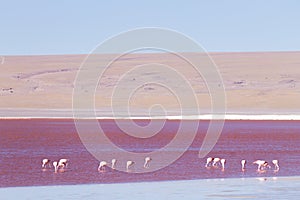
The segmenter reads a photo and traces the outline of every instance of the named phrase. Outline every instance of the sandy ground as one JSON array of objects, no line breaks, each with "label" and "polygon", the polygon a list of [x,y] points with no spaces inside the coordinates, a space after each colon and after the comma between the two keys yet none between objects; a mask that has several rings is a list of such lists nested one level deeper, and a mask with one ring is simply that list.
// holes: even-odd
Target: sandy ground
[{"label": "sandy ground", "polygon": [[[229,113],[275,113],[296,114],[300,113],[300,52],[260,52],[256,53],[209,53],[216,64],[223,79],[227,100],[226,106]],[[111,108],[111,99],[115,110],[121,109],[128,106],[132,112],[148,113],[148,109],[155,104],[160,104],[168,111],[175,111],[179,109],[179,104],[177,99],[168,89],[157,84],[168,80],[171,85],[170,88],[177,91],[185,92],[181,84],[176,83],[176,77],[171,75],[167,76],[151,67],[151,63],[159,63],[170,67],[183,76],[186,81],[190,83],[196,95],[201,111],[208,111],[211,106],[211,100],[204,79],[188,64],[172,54],[130,54],[120,58],[109,66],[99,80],[98,86],[95,93],[95,105],[96,109],[109,112]],[[76,75],[86,55],[64,55],[54,56],[2,56],[0,62],[0,109],[2,113],[9,109],[61,109],[68,110],[72,109],[72,94]],[[115,87],[124,91],[131,90],[128,88],[141,80],[145,80],[149,82],[139,86],[130,98],[124,95],[120,98],[112,97],[112,92]],[[101,55],[94,66],[104,70],[107,59],[112,59],[112,55]],[[138,66],[146,64],[141,70],[134,71],[134,67]],[[87,76],[86,85],[90,83]],[[189,109],[193,109],[192,105]]]}]

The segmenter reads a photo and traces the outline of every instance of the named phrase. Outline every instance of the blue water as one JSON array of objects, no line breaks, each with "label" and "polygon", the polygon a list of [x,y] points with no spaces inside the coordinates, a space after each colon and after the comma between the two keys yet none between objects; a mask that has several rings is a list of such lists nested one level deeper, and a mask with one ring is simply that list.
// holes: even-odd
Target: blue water
[{"label": "blue water", "polygon": [[61,199],[80,200],[84,199],[95,200],[104,199],[117,200],[121,199],[128,200],[136,199],[149,200],[168,199],[175,200],[190,199],[249,199],[293,199],[297,200],[300,196],[300,177],[269,177],[265,178],[256,178],[210,179],[179,181],[151,182],[137,183],[100,184],[84,185],[58,186],[19,187],[11,188],[0,188],[0,196],[2,200],[16,199],[45,200],[43,199],[54,200]]}]

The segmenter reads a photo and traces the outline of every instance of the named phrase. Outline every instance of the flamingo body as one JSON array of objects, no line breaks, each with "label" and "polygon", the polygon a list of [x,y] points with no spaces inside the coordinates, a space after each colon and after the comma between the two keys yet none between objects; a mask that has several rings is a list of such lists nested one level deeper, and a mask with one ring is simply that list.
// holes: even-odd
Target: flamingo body
[{"label": "flamingo body", "polygon": [[112,159],[111,164],[112,162],[111,168],[114,169],[115,169],[117,160],[116,159]]},{"label": "flamingo body", "polygon": [[132,167],[134,165],[134,161],[129,160],[129,161],[126,162],[126,168],[128,172],[131,166]]},{"label": "flamingo body", "polygon": [[220,162],[222,166],[223,171],[225,168],[226,159],[221,159]]},{"label": "flamingo body", "polygon": [[107,165],[107,162],[106,161],[102,161],[99,163],[98,170],[100,171],[104,170]]},{"label": "flamingo body", "polygon": [[57,173],[59,166],[58,167],[58,163],[59,162],[55,161],[53,163],[55,173]]},{"label": "flamingo body", "polygon": [[42,159],[42,168],[46,168],[47,165],[50,164],[50,160],[45,158],[46,159]]},{"label": "flamingo body", "polygon": [[275,170],[279,170],[279,165],[278,160],[272,160],[273,165],[274,163],[275,169]]},{"label": "flamingo body", "polygon": [[219,158],[213,158],[213,164],[211,165],[216,166],[217,163],[220,162],[221,159]]},{"label": "flamingo body", "polygon": [[149,163],[152,159],[150,157],[146,157],[145,159],[144,168],[149,168]]},{"label": "flamingo body", "polygon": [[209,167],[208,166],[213,160],[213,158],[212,157],[208,157],[206,161],[206,163],[205,167]]},{"label": "flamingo body", "polygon": [[63,168],[67,167],[69,160],[67,159],[60,159],[58,163],[58,166],[62,168]]},{"label": "flamingo body", "polygon": [[246,160],[241,160],[242,170],[243,172],[245,170]]},{"label": "flamingo body", "polygon": [[257,171],[263,170],[264,167],[269,167],[269,166],[268,162],[267,162],[263,160],[257,160],[253,162],[253,164],[257,164],[258,166],[257,170],[259,170]]}]

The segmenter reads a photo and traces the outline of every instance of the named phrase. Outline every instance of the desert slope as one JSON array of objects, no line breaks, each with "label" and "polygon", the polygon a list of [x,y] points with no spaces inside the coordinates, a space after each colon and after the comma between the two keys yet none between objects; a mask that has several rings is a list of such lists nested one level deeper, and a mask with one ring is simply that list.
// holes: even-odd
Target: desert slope
[{"label": "desert slope", "polygon": [[[227,97],[227,112],[232,113],[275,113],[296,114],[300,113],[300,52],[247,52],[243,53],[210,53],[211,57],[216,64],[222,77]],[[77,72],[86,55],[52,55],[50,56],[3,56],[0,65],[1,72],[0,77],[0,109],[4,117],[6,109],[33,109],[72,110],[72,93]],[[198,99],[201,110],[206,112],[210,107],[210,98],[204,80],[195,73],[192,68],[187,67],[179,60],[168,54],[131,54],[123,57],[111,65],[102,76],[95,94],[95,105],[97,109],[110,112],[112,90],[118,84],[118,80],[135,66],[144,63],[161,63],[169,66],[182,73],[187,80],[193,87]],[[155,104],[161,104],[168,110],[178,110],[179,102],[165,88],[149,84],[145,84],[140,87],[129,101],[125,98],[115,101],[122,107],[127,101],[132,111],[142,113]],[[149,67],[136,74],[136,78],[150,77],[154,82],[166,79],[151,71]],[[110,59],[112,55],[102,55],[96,66],[102,67],[105,60]],[[125,90],[127,84],[122,84]],[[127,82],[134,81],[135,77]]]}]

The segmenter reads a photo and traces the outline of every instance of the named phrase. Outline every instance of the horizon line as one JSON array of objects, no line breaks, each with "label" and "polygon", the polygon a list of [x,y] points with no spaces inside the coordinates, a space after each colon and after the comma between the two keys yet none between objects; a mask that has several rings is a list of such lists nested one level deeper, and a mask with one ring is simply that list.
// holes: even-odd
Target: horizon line
[{"label": "horizon line", "polygon": [[[218,54],[228,54],[247,53],[298,53],[300,52],[300,48],[299,50],[270,50],[246,51],[207,51],[199,52],[179,51],[174,53],[199,53]],[[67,53],[63,54],[57,53],[52,53],[48,54],[0,54],[0,57],[6,57],[4,56],[11,57],[24,57],[43,56],[86,56],[91,54],[89,53]],[[136,54],[134,55],[143,54],[154,54],[173,53],[171,52],[143,52],[141,53],[129,53],[132,54]],[[99,55],[108,55],[121,54],[119,53],[104,53],[102,54]]]}]

